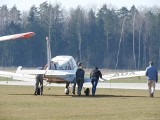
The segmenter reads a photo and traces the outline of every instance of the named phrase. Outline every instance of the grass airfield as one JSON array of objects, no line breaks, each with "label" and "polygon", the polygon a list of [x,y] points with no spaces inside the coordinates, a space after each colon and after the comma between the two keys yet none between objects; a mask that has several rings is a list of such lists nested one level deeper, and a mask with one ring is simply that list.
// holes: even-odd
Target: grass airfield
[{"label": "grass airfield", "polygon": [[148,97],[148,90],[137,90],[115,89],[104,89],[98,88],[95,96],[86,96],[83,94],[80,96],[69,94],[71,95],[64,95],[64,87],[55,87],[51,86],[49,91],[48,88],[50,87],[44,87],[44,95],[40,96],[33,96],[33,86],[18,86],[0,85],[0,120],[52,120],[50,119],[59,120],[160,120],[160,90],[155,90],[155,97],[153,98]]}]

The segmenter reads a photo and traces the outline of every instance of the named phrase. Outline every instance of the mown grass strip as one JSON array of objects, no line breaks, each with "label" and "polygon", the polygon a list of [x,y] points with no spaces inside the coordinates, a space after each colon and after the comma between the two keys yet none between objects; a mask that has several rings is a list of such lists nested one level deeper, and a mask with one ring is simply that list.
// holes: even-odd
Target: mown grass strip
[{"label": "mown grass strip", "polygon": [[88,97],[84,95],[80,96],[74,95],[64,95],[64,87],[52,87],[49,91],[47,86],[44,89],[44,95],[40,96],[33,96],[33,86],[10,86],[0,85],[0,120],[45,120],[52,120],[50,119],[59,120],[94,120],[107,120],[105,119],[112,120],[158,120],[160,117],[160,106],[159,102],[160,98],[160,91],[156,90],[155,97],[149,99],[147,90],[135,90],[113,89],[97,89],[96,96],[88,96]]}]

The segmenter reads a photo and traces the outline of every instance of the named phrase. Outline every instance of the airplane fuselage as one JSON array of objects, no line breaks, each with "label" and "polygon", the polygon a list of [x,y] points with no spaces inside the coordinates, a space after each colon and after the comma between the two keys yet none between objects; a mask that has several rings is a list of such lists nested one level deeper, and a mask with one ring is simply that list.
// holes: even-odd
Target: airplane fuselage
[{"label": "airplane fuselage", "polygon": [[45,76],[45,80],[46,78],[48,82],[53,83],[62,83],[73,82],[75,78],[75,74],[77,69],[77,65],[75,59],[71,56],[64,55],[62,56],[57,56],[51,59],[51,61],[50,66],[46,69],[50,71],[46,72]]}]

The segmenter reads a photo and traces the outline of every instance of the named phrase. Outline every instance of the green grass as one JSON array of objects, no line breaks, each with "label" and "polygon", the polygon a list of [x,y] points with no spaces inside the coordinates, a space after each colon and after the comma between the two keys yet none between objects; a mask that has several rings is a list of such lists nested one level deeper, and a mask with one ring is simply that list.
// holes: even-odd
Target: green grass
[{"label": "green grass", "polygon": [[0,120],[54,120],[111,120],[158,120],[160,117],[160,91],[156,90],[154,98],[148,98],[148,90],[138,90],[106,89],[97,89],[96,96],[92,97],[93,96],[87,96],[89,97],[83,95],[79,97],[80,96],[74,95],[64,95],[64,87],[52,87],[49,91],[47,86],[44,89],[44,96],[33,96],[33,86],[6,86],[0,85]]},{"label": "green grass", "polygon": [[11,81],[11,78],[1,77],[0,76],[0,81]]},{"label": "green grass", "polygon": [[18,81],[20,80],[16,80],[11,78],[4,77],[0,77],[0,81]]}]

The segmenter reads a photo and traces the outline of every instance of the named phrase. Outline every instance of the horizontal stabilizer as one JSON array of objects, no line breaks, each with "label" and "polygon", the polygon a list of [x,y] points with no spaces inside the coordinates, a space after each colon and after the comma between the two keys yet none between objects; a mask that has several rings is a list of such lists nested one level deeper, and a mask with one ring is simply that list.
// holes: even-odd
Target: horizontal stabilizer
[{"label": "horizontal stabilizer", "polygon": [[27,74],[34,75],[41,74],[45,74],[46,72],[46,70],[19,70],[15,73],[20,74]]},{"label": "horizontal stabilizer", "polygon": [[25,74],[36,75],[40,74],[49,75],[56,75],[54,76],[59,75],[64,75],[75,74],[73,70],[19,70],[15,73],[21,74]]}]

